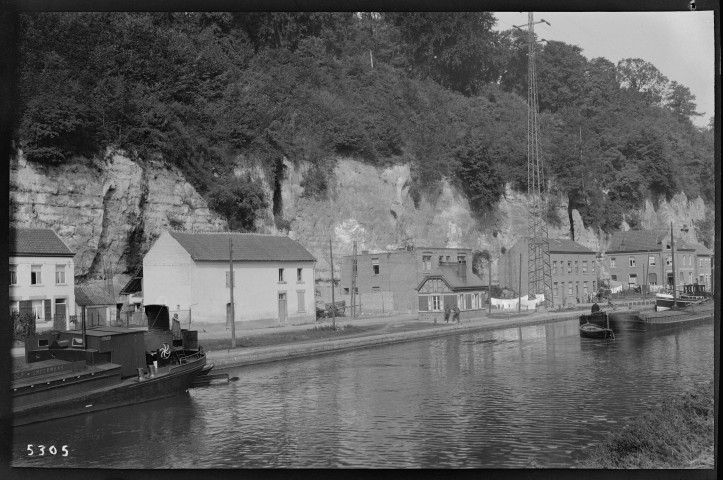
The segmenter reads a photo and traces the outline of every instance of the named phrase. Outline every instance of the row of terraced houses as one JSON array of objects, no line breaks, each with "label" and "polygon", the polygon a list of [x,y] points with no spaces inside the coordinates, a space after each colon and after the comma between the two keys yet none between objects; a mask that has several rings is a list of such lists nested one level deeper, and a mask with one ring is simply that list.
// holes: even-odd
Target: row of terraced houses
[{"label": "row of terraced houses", "polygon": [[[298,242],[287,237],[256,234],[163,232],[145,255],[142,265],[118,294],[93,285],[74,285],[74,254],[52,229],[17,229],[10,234],[10,310],[33,315],[39,328],[69,328],[85,317],[107,321],[124,313],[131,314],[146,304],[166,304],[172,311],[185,312],[187,322],[217,323],[228,319],[231,311],[229,290],[233,284],[235,319],[239,321],[311,322],[315,319],[316,259]],[[419,312],[424,316],[441,316],[445,310],[458,306],[463,318],[485,308],[489,296],[490,276],[478,277],[472,270],[473,249],[468,248],[414,247],[408,249],[378,252],[363,251],[359,256],[343,256],[337,299],[350,299],[353,278],[357,302],[365,312]],[[619,288],[655,290],[669,288],[675,278],[677,285],[698,284],[711,292],[713,288],[713,254],[708,248],[676,238],[674,263],[669,231],[616,231],[604,252],[596,252],[574,241],[563,239],[550,239],[550,256],[554,305],[584,301],[599,288],[602,279]],[[497,260],[496,285],[527,296],[527,239],[523,238]]]}]

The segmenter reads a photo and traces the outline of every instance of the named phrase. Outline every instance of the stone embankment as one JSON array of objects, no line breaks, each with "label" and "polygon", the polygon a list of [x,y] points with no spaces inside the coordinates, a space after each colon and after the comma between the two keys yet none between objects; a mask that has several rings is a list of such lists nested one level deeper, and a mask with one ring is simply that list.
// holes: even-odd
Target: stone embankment
[{"label": "stone embankment", "polygon": [[[565,321],[578,318],[580,314],[590,309],[573,311],[536,313],[526,315],[502,314],[485,315],[460,324],[445,324],[431,325],[421,330],[370,333],[366,335],[335,339],[255,348],[214,351],[207,352],[207,359],[215,364],[215,371],[250,365],[305,357],[360,348],[365,348],[456,334],[494,330]],[[627,307],[641,310],[652,308],[652,302],[635,302],[636,304]],[[376,324],[395,321],[392,319],[377,319]]]}]

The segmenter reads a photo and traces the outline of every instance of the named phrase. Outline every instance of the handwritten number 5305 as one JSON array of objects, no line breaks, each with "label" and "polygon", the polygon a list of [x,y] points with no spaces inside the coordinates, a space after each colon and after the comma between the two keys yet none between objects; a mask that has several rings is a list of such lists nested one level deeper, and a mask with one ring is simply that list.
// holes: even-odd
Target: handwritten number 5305
[{"label": "handwritten number 5305", "polygon": [[54,456],[60,452],[60,455],[64,457],[68,456],[69,452],[67,445],[62,445],[59,450],[55,445],[50,445],[48,448],[44,445],[38,445],[28,444],[26,449],[28,456],[46,456],[46,447],[47,449],[47,453]]}]

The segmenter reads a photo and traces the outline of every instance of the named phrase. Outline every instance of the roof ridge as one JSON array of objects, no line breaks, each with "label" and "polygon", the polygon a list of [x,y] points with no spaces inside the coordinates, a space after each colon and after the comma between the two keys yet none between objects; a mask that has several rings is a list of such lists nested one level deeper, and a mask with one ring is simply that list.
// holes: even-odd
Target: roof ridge
[{"label": "roof ridge", "polygon": [[219,232],[215,231],[191,232],[175,230],[168,230],[169,233],[178,233],[190,235],[228,235],[251,236],[258,236],[281,237],[288,237],[288,235],[281,235],[265,233],[247,232]]}]

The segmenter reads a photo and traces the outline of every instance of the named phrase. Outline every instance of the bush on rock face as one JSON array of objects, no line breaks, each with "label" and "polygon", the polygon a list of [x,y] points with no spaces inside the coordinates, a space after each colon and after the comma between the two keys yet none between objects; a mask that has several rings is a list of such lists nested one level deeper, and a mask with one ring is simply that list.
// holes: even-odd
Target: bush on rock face
[{"label": "bush on rock face", "polygon": [[250,179],[232,177],[231,179],[222,181],[213,186],[207,194],[210,207],[225,217],[231,230],[253,231],[257,211],[268,207],[262,186]]}]

